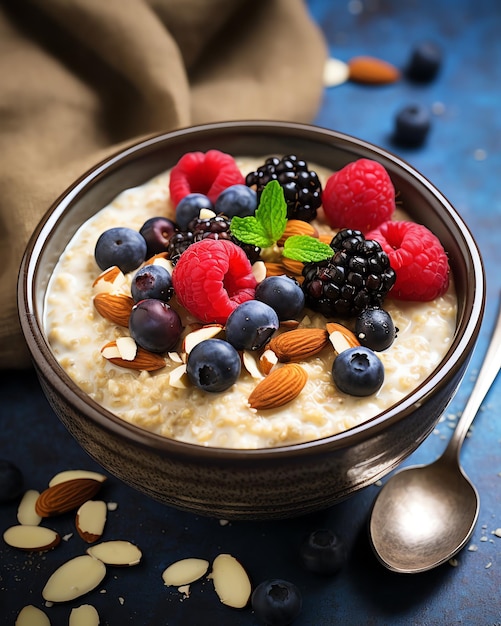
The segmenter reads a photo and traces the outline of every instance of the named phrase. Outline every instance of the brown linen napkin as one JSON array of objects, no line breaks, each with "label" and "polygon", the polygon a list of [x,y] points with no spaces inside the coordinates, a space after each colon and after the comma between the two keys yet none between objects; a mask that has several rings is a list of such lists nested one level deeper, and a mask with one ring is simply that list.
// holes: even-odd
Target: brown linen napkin
[{"label": "brown linen napkin", "polygon": [[21,257],[31,232],[50,205],[65,188],[90,167],[120,147],[147,135],[195,124],[222,120],[253,119],[312,120],[320,103],[326,47],[321,33],[302,0],[105,0],[4,0],[0,9],[0,272],[3,296],[0,317],[0,368],[9,369],[28,367],[29,358],[19,327],[16,302],[16,280]]}]

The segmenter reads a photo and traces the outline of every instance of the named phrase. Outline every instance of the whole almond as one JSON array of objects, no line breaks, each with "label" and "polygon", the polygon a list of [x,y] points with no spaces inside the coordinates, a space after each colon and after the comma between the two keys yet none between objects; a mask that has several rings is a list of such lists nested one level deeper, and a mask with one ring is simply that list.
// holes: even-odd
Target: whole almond
[{"label": "whole almond", "polygon": [[317,238],[319,233],[315,227],[309,223],[302,220],[292,219],[287,221],[286,227],[281,237],[277,242],[277,246],[283,246],[286,239],[294,235],[306,235]]},{"label": "whole almond", "polygon": [[93,497],[98,491],[102,485],[102,481],[85,478],[79,478],[59,483],[41,492],[35,504],[36,513],[41,517],[48,517],[68,512],[79,507],[85,502]]},{"label": "whole almond", "polygon": [[106,319],[119,326],[128,327],[130,314],[134,303],[133,298],[125,294],[99,293],[94,297],[94,305],[99,314]]},{"label": "whole almond", "polygon": [[308,328],[297,328],[297,329],[286,332],[276,336],[270,341],[267,347],[276,354],[280,362],[295,362],[304,360],[320,352],[327,344],[329,340],[329,335],[326,329]]},{"label": "whole almond", "polygon": [[138,346],[134,360],[126,360],[121,357],[117,347],[116,341],[114,340],[104,345],[101,349],[101,355],[115,365],[126,368],[143,371],[154,371],[165,367],[166,363],[164,357],[146,350]]},{"label": "whole almond", "polygon": [[368,56],[358,56],[352,58],[348,63],[350,80],[357,82],[369,84],[384,84],[396,82],[400,77],[400,71],[394,65],[376,57]]},{"label": "whole almond", "polygon": [[274,370],[255,387],[248,399],[249,406],[254,409],[259,410],[273,409],[281,406],[295,399],[302,390],[307,381],[307,375],[304,369],[299,365],[295,363],[288,363],[279,368]]}]

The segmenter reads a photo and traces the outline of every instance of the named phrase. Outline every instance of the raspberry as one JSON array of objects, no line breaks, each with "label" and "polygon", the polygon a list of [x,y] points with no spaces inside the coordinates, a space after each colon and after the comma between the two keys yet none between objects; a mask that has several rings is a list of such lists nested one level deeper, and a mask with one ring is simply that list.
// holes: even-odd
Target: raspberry
[{"label": "raspberry", "polygon": [[322,199],[323,206],[326,217],[332,228],[349,228],[366,232],[376,227],[383,222],[390,219],[395,209],[395,189],[385,168],[374,160],[362,158],[347,165],[330,176],[325,186]]},{"label": "raspberry", "polygon": [[214,149],[205,153],[201,152],[190,152],[183,155],[171,171],[169,184],[170,194],[175,207],[183,197],[191,193],[200,193],[208,196],[212,203],[215,202],[221,191],[234,184],[244,184],[244,178],[232,156]]},{"label": "raspberry", "polygon": [[180,257],[173,271],[172,278],[175,292],[179,303],[197,318],[204,322],[225,324],[230,313],[240,304],[253,298],[257,284],[253,274],[251,265],[244,251],[231,241],[220,239],[204,239],[191,245]]},{"label": "raspberry", "polygon": [[396,281],[390,293],[391,297],[402,300],[429,301],[444,294],[449,286],[449,267],[447,255],[442,245],[436,236],[426,227],[416,223],[405,221],[386,221],[376,229],[367,234],[367,238],[373,239],[379,242],[389,258],[391,266],[396,272]]}]

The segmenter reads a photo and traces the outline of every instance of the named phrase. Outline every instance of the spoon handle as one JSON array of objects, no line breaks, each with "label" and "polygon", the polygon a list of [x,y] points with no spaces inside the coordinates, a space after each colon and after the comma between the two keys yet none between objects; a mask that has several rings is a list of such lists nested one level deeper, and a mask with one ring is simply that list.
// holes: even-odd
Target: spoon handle
[{"label": "spoon handle", "polygon": [[452,437],[444,453],[444,456],[451,454],[458,456],[461,446],[474,419],[481,405],[498,374],[501,367],[501,303],[500,306],[497,319],[489,344],[489,345],[470,396],[455,429]]}]

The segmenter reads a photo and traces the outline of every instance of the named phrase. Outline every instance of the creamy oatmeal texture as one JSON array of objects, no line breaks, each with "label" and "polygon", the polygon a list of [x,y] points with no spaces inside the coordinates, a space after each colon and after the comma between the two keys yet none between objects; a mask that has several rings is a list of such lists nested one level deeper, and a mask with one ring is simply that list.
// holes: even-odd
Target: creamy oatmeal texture
[{"label": "creamy oatmeal texture", "polygon": [[[122,368],[112,364],[100,354],[103,345],[128,333],[127,329],[116,326],[99,315],[94,306],[92,284],[101,271],[94,260],[94,248],[99,235],[108,228],[125,225],[138,230],[148,218],[161,215],[173,218],[173,209],[169,201],[168,183],[169,173],[165,172],[141,187],[126,190],[81,227],[71,241],[56,267],[47,292],[45,325],[49,341],[56,358],[74,382],[100,404],[123,419],[164,436],[202,445],[235,448],[271,447],[320,438],[337,433],[359,424],[398,402],[424,380],[439,363],[448,349],[455,329],[456,299],[452,283],[445,295],[429,303],[403,302],[386,299],[385,305],[398,329],[397,338],[389,349],[378,354],[385,367],[385,380],[378,393],[362,399],[338,392],[332,381],[331,370],[335,352],[330,344],[318,355],[301,364],[308,374],[308,382],[296,400],[282,407],[258,413],[248,408],[247,399],[257,382],[243,367],[238,383],[222,394],[211,394],[192,387],[182,389],[171,386],[168,373],[180,365],[167,356],[165,368],[151,373]],[[236,159],[244,174],[261,164],[264,160]],[[317,314],[311,314],[307,322],[314,326],[324,327],[326,319]],[[324,184],[329,172],[321,168],[315,168]],[[328,227],[316,221],[319,232]],[[185,325],[196,321],[184,316]],[[406,217],[400,213],[395,218]]]}]

